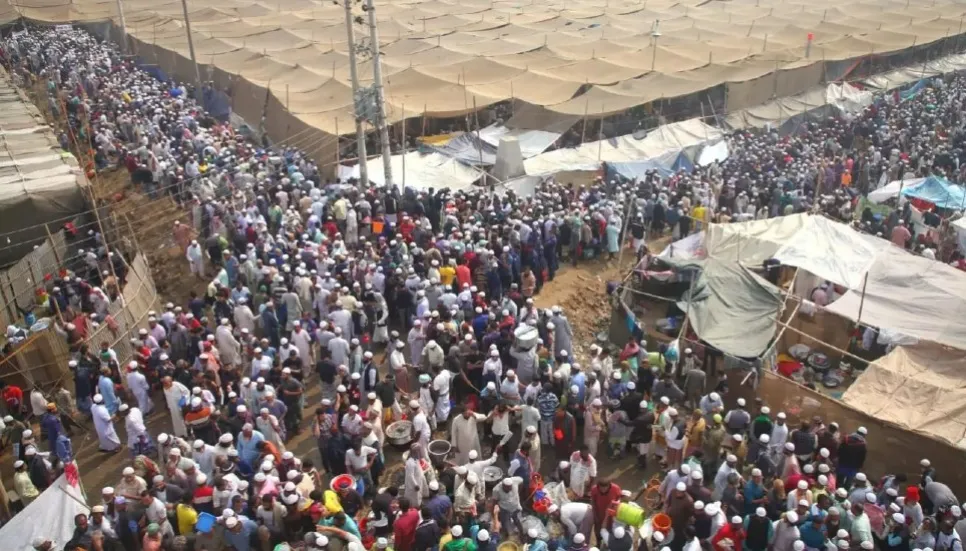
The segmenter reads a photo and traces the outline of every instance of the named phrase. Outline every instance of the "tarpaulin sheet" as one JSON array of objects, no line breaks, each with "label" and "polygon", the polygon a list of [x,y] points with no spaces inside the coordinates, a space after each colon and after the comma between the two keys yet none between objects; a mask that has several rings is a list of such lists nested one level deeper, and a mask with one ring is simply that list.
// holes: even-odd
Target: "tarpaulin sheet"
[{"label": "tarpaulin sheet", "polygon": [[654,170],[663,177],[667,177],[679,170],[692,171],[694,166],[690,159],[682,152],[670,152],[658,157],[642,161],[626,162],[610,162],[605,164],[608,174],[616,174],[625,178],[643,180],[649,170]]},{"label": "tarpaulin sheet", "polygon": [[494,164],[496,160],[496,148],[480,139],[474,134],[465,133],[454,137],[444,143],[429,144],[432,149],[441,154],[466,164],[476,166],[489,166]]},{"label": "tarpaulin sheet", "polygon": [[4,542],[3,548],[12,551],[33,551],[32,539],[39,537],[49,539],[62,546],[71,539],[74,531],[74,517],[78,514],[89,514],[89,509],[84,505],[85,500],[79,488],[68,483],[65,474],[61,476],[24,509],[0,528],[0,541]]},{"label": "tarpaulin sheet", "polygon": [[696,118],[661,126],[651,132],[641,139],[636,139],[633,134],[583,144],[575,148],[564,148],[550,151],[526,160],[524,164],[526,172],[531,175],[549,173],[565,170],[596,170],[601,163],[642,161],[657,158],[672,152],[677,153],[687,148],[719,140],[724,136],[721,131]]},{"label": "tarpaulin sheet", "polygon": [[839,223],[820,216],[810,216],[804,226],[779,248],[774,257],[785,265],[801,268],[821,278],[852,289],[861,289],[865,274],[875,261],[879,253],[894,246],[889,241],[856,231],[851,226]]},{"label": "tarpaulin sheet", "polygon": [[[454,191],[467,188],[484,175],[481,171],[438,153],[409,152],[405,154],[405,163],[403,162],[403,155],[395,155],[391,157],[392,176],[394,184],[400,187],[410,187],[417,190],[449,188]],[[385,186],[385,176],[384,165],[381,157],[369,158],[367,165],[369,181],[378,186]],[[359,178],[359,164],[349,167],[339,166],[339,179]],[[403,169],[405,164],[405,176]]]},{"label": "tarpaulin sheet", "polygon": [[726,353],[741,357],[757,357],[768,348],[777,328],[778,313],[782,303],[782,298],[777,288],[745,267],[726,261],[709,258],[703,264],[703,270],[694,285],[690,300],[683,300],[676,303],[680,309],[688,313],[689,323],[699,337]]},{"label": "tarpaulin sheet", "polygon": [[919,178],[894,181],[868,194],[869,201],[880,203],[898,196],[909,198],[916,198],[930,203],[940,208],[961,209],[966,205],[966,191],[962,186],[954,184],[943,178],[932,176],[925,178]]},{"label": "tarpaulin sheet", "polygon": [[940,438],[960,448],[966,448],[966,369],[966,353],[933,345],[921,345],[911,347],[901,346],[869,365],[842,396],[843,402],[879,419],[896,424],[906,429]]},{"label": "tarpaulin sheet", "polygon": [[863,299],[862,289],[849,291],[825,308],[829,311],[870,326],[885,327],[906,335],[960,349],[966,351],[966,326],[961,321],[966,308],[966,273],[945,264],[909,253],[897,247],[889,247],[880,252],[869,270]]},{"label": "tarpaulin sheet", "polygon": [[507,137],[515,137],[520,146],[522,158],[527,159],[540,154],[553,144],[562,134],[540,130],[514,130],[502,125],[492,125],[479,131],[480,138],[486,143],[497,149],[501,139]]}]

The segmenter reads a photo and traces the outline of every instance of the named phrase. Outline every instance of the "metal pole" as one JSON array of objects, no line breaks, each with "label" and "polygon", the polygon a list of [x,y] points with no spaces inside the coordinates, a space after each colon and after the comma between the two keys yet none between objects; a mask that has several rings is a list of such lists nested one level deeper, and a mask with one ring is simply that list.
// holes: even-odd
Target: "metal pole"
[{"label": "metal pole", "polygon": [[126,55],[128,50],[127,45],[127,37],[126,24],[122,1],[123,0],[117,0],[117,8],[121,34],[121,38],[120,42],[121,46],[121,53]]},{"label": "metal pole", "polygon": [[369,23],[373,65],[374,83],[376,91],[376,100],[378,104],[378,121],[384,167],[386,186],[393,186],[391,159],[391,148],[389,140],[385,108],[384,91],[382,77],[379,41],[375,10],[373,0],[366,0],[367,10]]},{"label": "metal pole", "polygon": [[402,120],[401,124],[402,140],[403,147],[402,148],[402,186],[405,190],[406,182],[406,163],[407,147],[406,124],[406,119],[405,106],[403,103],[402,108]]},{"label": "metal pole", "polygon": [[350,76],[354,102],[354,114],[356,130],[357,152],[360,174],[360,182],[363,187],[368,187],[367,153],[366,148],[366,136],[364,131],[362,114],[356,109],[359,96],[359,86],[353,25],[353,19],[351,9],[351,0],[343,0],[345,12],[347,39],[348,40]]},{"label": "metal pole", "polygon": [[187,0],[182,0],[183,14],[190,57],[194,68],[196,80],[196,90],[195,95],[197,100],[200,102],[202,95],[202,88],[200,72],[195,53],[187,5]]}]

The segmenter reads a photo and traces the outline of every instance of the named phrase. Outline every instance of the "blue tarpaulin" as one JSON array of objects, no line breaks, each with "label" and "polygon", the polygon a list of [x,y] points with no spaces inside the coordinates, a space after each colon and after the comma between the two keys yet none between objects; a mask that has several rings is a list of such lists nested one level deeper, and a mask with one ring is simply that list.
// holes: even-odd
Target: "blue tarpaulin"
[{"label": "blue tarpaulin", "polygon": [[949,209],[961,209],[966,203],[966,191],[962,186],[954,184],[943,178],[931,176],[919,183],[902,189],[901,194],[906,197],[915,198],[931,203],[940,208]]},{"label": "blue tarpaulin", "polygon": [[689,172],[694,169],[694,164],[682,150],[681,152],[671,152],[657,158],[640,161],[624,162],[609,162],[605,163],[608,178],[616,174],[628,179],[643,179],[648,171],[655,170],[662,177],[667,177],[681,169]]}]

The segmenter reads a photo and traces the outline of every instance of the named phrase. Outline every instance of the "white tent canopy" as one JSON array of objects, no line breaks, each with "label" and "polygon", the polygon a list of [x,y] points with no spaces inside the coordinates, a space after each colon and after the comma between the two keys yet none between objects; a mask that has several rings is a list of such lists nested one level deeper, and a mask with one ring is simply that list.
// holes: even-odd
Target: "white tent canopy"
[{"label": "white tent canopy", "polygon": [[675,250],[674,257],[686,262],[694,258],[707,258],[757,268],[767,259],[774,258],[787,266],[794,266],[849,289],[844,295],[827,306],[827,310],[856,321],[920,339],[966,350],[966,327],[958,322],[966,308],[966,274],[945,264],[916,255],[894,246],[887,240],[858,232],[849,226],[820,216],[798,214],[770,219],[730,224],[710,224],[702,243],[693,235],[671,245]]},{"label": "white tent canopy", "polygon": [[526,173],[530,175],[549,173],[568,170],[597,170],[602,162],[622,162],[641,161],[656,158],[671,152],[679,152],[686,148],[715,142],[723,138],[723,132],[696,118],[662,126],[650,132],[642,139],[636,139],[631,135],[585,143],[575,148],[567,148],[550,151],[526,160],[524,164]]},{"label": "white tent canopy", "polygon": [[[410,152],[403,155],[395,155],[391,157],[391,162],[394,183],[400,187],[410,187],[417,190],[432,188],[439,189],[447,187],[454,191],[467,188],[483,176],[482,172],[436,152],[425,154],[418,152]],[[381,157],[369,158],[367,165],[369,182],[378,186],[385,185],[384,165]],[[349,167],[339,166],[339,179],[360,178],[359,164]],[[405,175],[403,170],[405,164]]]},{"label": "white tent canopy", "polygon": [[3,549],[14,551],[33,551],[32,541],[39,537],[51,539],[54,543],[54,549],[60,549],[71,539],[74,529],[74,516],[78,514],[87,514],[89,510],[78,486],[73,486],[66,481],[66,476],[62,475],[22,511],[0,528],[0,541],[4,542]]}]

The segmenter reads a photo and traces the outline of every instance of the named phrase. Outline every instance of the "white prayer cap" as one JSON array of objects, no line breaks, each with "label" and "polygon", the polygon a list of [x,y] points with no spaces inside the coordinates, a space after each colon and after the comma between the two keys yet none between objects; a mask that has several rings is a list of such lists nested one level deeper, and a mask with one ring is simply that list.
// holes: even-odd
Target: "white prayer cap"
[{"label": "white prayer cap", "polygon": [[451,528],[451,533],[454,537],[458,537],[462,536],[463,532],[463,529],[461,525],[457,524]]},{"label": "white prayer cap", "polygon": [[574,544],[580,545],[584,543],[585,541],[585,537],[582,533],[578,533],[574,535],[573,540]]},{"label": "white prayer cap", "polygon": [[787,521],[793,524],[797,523],[799,519],[799,517],[796,511],[787,511],[789,512],[785,513],[785,517]]}]

